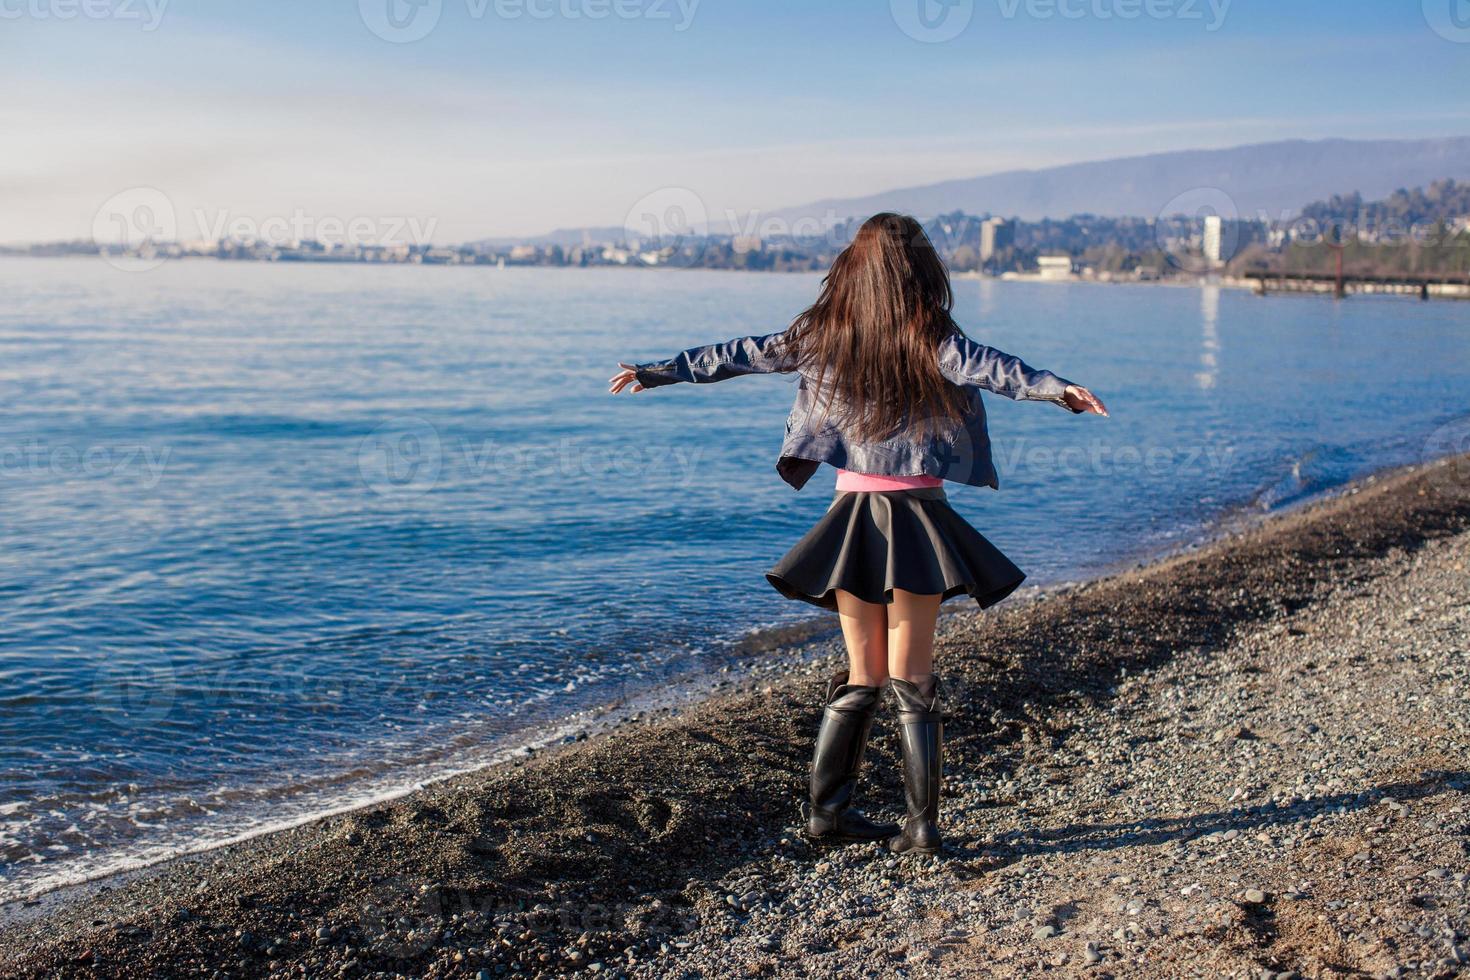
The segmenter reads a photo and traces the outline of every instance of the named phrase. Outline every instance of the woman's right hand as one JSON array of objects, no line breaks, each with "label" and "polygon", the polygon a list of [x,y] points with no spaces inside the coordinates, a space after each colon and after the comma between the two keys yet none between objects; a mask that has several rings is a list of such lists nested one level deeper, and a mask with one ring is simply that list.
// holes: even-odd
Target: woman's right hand
[{"label": "woman's right hand", "polygon": [[1068,385],[1064,393],[1064,401],[1068,408],[1077,413],[1090,413],[1108,417],[1108,412],[1102,401],[1086,388],[1078,385]]},{"label": "woman's right hand", "polygon": [[633,365],[619,362],[620,371],[609,380],[610,387],[609,392],[613,394],[618,394],[631,384],[631,391],[635,393],[645,390],[643,385],[636,381],[636,371]]}]

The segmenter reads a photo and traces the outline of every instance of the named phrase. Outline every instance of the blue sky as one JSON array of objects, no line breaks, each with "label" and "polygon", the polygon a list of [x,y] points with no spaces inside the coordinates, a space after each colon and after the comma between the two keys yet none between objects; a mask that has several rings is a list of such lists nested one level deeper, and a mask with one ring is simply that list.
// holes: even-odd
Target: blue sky
[{"label": "blue sky", "polygon": [[1303,137],[1409,137],[1470,134],[1470,0],[880,0],[297,0],[0,0],[0,134],[0,241],[88,237],[104,202],[144,186],[162,193],[177,215],[181,238],[233,222],[410,219],[441,241],[536,233],[557,226],[619,224],[640,199],[672,187],[695,196],[713,216],[996,171],[1145,152]]}]

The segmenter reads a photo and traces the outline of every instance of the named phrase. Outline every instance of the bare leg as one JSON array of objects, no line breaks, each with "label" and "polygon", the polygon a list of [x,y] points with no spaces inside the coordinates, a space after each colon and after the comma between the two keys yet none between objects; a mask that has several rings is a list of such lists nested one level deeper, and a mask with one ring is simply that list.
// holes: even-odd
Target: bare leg
[{"label": "bare leg", "polygon": [[895,589],[892,602],[887,609],[887,632],[888,670],[891,676],[910,681],[923,690],[928,686],[933,673],[933,644],[937,618],[942,598],[939,594],[923,595]]},{"label": "bare leg", "polygon": [[873,687],[881,687],[888,679],[888,631],[886,621],[885,606],[866,602],[843,590],[837,590],[835,594],[843,633],[849,656],[849,684]]}]

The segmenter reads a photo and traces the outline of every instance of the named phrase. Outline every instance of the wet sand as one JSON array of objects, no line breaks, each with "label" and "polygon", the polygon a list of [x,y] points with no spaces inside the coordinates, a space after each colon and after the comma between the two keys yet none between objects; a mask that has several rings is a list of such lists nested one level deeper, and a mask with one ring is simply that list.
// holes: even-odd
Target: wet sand
[{"label": "wet sand", "polygon": [[[634,715],[606,731],[371,807],[7,910],[0,931],[0,974],[8,976],[529,976],[584,972],[637,976],[814,975],[1013,976],[1450,975],[1469,954],[1464,872],[1470,850],[1465,712],[1395,727],[1427,704],[1464,703],[1465,621],[1452,618],[1470,549],[1470,463],[1465,457],[1364,481],[1341,494],[1151,566],[942,623],[939,662],[950,687],[945,856],[895,863],[875,848],[811,849],[797,835],[796,811],[825,676],[842,662],[833,637],[756,657],[721,688],[679,709]],[[1386,888],[1374,847],[1339,842],[1330,822],[1398,805],[1431,822],[1398,828],[1413,861],[1401,930],[1386,909],[1370,909]],[[892,814],[902,805],[887,711],[869,753],[868,809]],[[1250,700],[1265,689],[1296,696],[1322,684],[1323,719],[1286,722]],[[1162,896],[1203,897],[1190,931],[1162,914]],[[1374,768],[1353,745],[1372,731],[1397,769]],[[1250,840],[1271,851],[1258,870],[1227,849]],[[1215,844],[1201,875],[1184,859]]]}]

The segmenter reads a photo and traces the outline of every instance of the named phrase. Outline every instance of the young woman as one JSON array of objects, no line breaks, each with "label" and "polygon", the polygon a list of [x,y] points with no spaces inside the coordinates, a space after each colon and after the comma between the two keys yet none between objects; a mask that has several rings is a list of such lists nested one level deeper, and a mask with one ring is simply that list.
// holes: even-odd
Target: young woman
[{"label": "young woman", "polygon": [[[941,843],[937,824],[942,744],[941,686],[932,666],[933,637],[941,602],[968,593],[985,609],[1018,588],[1025,575],[948,505],[942,481],[997,488],[980,391],[1055,403],[1077,413],[1107,414],[1103,404],[1088,390],[967,338],[951,317],[953,298],[946,268],[920,225],[910,217],[884,212],[869,219],[835,261],[815,302],[783,332],[686,350],[668,361],[627,365],[609,381],[613,394],[682,382],[707,383],[755,373],[797,373],[800,380],[777,470],[798,491],[824,462],[838,468],[835,498],[822,518],[766,576],[781,594],[838,612],[850,666],[830,680],[810,771],[809,802],[803,808],[809,836],[823,841],[886,841],[893,852],[935,854]],[[898,704],[907,815],[903,825],[872,822],[853,805],[863,755],[884,684],[891,684]]]}]

